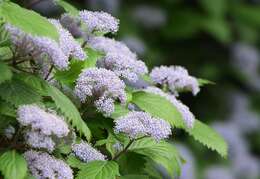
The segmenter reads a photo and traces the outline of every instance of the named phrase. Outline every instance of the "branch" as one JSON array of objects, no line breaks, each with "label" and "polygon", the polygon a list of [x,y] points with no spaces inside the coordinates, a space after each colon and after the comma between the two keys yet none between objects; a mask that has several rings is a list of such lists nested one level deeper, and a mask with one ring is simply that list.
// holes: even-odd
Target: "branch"
[{"label": "branch", "polygon": [[112,160],[115,160],[119,158],[122,154],[126,153],[128,149],[135,140],[133,139],[131,140],[130,141],[125,148],[116,155]]},{"label": "branch", "polygon": [[51,66],[47,74],[44,79],[47,80],[52,71],[54,67],[54,65],[51,65]]}]

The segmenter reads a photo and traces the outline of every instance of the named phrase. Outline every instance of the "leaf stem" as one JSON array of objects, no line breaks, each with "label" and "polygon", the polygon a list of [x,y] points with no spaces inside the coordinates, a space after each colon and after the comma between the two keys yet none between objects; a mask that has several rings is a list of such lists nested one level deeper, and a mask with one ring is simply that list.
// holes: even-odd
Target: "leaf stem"
[{"label": "leaf stem", "polygon": [[128,149],[135,140],[134,139],[130,140],[130,141],[125,148],[116,155],[115,156],[112,160],[115,160],[119,158],[122,154],[126,153]]},{"label": "leaf stem", "polygon": [[54,65],[51,65],[51,66],[47,74],[44,79],[47,80],[52,71],[54,67]]}]

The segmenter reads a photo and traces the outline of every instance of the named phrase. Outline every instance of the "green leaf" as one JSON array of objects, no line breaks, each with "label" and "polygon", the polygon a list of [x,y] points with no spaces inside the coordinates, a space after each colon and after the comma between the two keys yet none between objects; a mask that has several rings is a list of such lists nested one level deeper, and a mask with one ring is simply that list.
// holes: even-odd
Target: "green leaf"
[{"label": "green leaf", "polygon": [[0,113],[3,115],[16,118],[16,111],[14,107],[14,105],[13,107],[10,103],[2,101],[1,99],[0,102]]},{"label": "green leaf", "polygon": [[41,96],[31,87],[23,82],[19,80],[11,80],[13,81],[8,81],[0,85],[0,97],[4,100],[17,107],[20,105],[25,104],[39,103],[41,100]]},{"label": "green leaf", "polygon": [[12,151],[8,151],[1,155],[0,158],[0,170],[6,179],[22,179],[26,176],[27,172],[27,164],[24,158],[19,154],[15,151],[14,150]]},{"label": "green leaf", "polygon": [[117,163],[113,161],[94,161],[86,164],[85,166],[81,167],[81,168],[76,178],[77,179],[114,179],[117,177],[115,176],[120,176],[119,172],[119,168]]},{"label": "green leaf", "polygon": [[199,85],[200,86],[204,86],[209,84],[210,85],[215,85],[216,83],[205,79],[199,78],[198,80],[197,78]]},{"label": "green leaf", "polygon": [[197,120],[195,122],[194,127],[190,129],[186,127],[186,126],[183,121],[182,117],[179,112],[180,111],[177,111],[176,107],[172,105],[172,103],[165,98],[151,93],[141,92],[143,91],[139,92],[141,91],[133,93],[133,98],[132,102],[134,103],[142,109],[147,112],[156,117],[163,119],[167,121],[174,127],[180,128],[185,130],[186,131],[198,141],[200,142],[209,148],[213,150],[216,150],[221,156],[226,157],[227,155],[227,145],[225,141],[216,131],[205,124]]},{"label": "green leaf", "polygon": [[81,161],[73,155],[69,155],[66,161],[72,168],[76,168],[80,169],[80,168],[85,166],[87,164]]},{"label": "green leaf", "polygon": [[66,117],[72,124],[73,128],[74,127],[89,140],[90,140],[91,136],[91,133],[88,127],[84,121],[82,119],[79,112],[75,106],[67,96],[66,96],[59,90],[56,87],[52,86],[47,86],[47,90],[50,97],[51,96],[54,101],[56,105]]},{"label": "green leaf", "polygon": [[0,84],[7,80],[11,80],[12,76],[12,73],[9,67],[9,66],[4,63],[0,62],[0,73],[1,71],[0,80]]},{"label": "green leaf", "polygon": [[110,117],[114,119],[118,119],[116,118],[126,115],[129,111],[126,107],[119,104],[115,104],[115,109],[113,113],[112,113]]},{"label": "green leaf", "polygon": [[24,74],[20,73],[18,77],[19,77],[19,79],[26,83],[28,85],[35,89],[39,94],[47,96],[48,94],[46,90],[46,84],[48,87],[48,84],[42,79],[35,75],[28,74]]},{"label": "green leaf", "polygon": [[156,163],[163,166],[165,168],[169,175],[173,177],[173,176],[181,174],[180,173],[180,164],[181,160],[180,156],[178,152],[173,145],[168,143],[164,141],[156,142],[154,139],[150,138],[144,138],[136,141],[129,147],[129,151],[144,155],[145,156]]},{"label": "green leaf", "polygon": [[185,129],[190,135],[194,137],[194,139],[198,141],[203,144],[209,148],[213,150],[216,150],[222,157],[226,158],[227,156],[228,147],[226,142],[225,141],[222,137],[222,136],[218,134],[215,130],[198,120],[195,120],[194,127],[191,129]]},{"label": "green leaf", "polygon": [[225,0],[209,1],[211,0],[199,0],[199,2],[204,9],[208,14],[212,16],[216,16],[220,17],[224,16],[227,9],[227,1]]},{"label": "green leaf", "polygon": [[73,60],[71,61],[69,70],[65,71],[57,71],[55,74],[55,78],[65,84],[69,85],[73,85],[81,72],[82,72],[83,69],[88,68],[95,67],[96,65],[97,60],[101,58],[102,56],[102,54],[96,51],[89,48],[88,48],[85,50],[88,56],[88,58],[87,59],[83,61]]},{"label": "green leaf", "polygon": [[57,41],[58,41],[59,37],[59,35],[56,29],[46,18],[35,12],[34,11],[25,9],[21,7],[14,3],[5,1],[0,4],[0,17],[2,17],[5,22],[12,24],[12,25],[17,27],[23,31],[30,34],[38,36],[42,36],[51,38]]},{"label": "green leaf", "polygon": [[121,176],[120,179],[149,179],[150,177],[146,175],[123,175],[125,176]]},{"label": "green leaf", "polygon": [[55,4],[56,2],[59,6],[63,7],[64,10],[68,13],[72,15],[76,15],[74,16],[78,15],[79,12],[78,9],[77,9],[73,6],[67,2],[63,0],[55,0]]}]

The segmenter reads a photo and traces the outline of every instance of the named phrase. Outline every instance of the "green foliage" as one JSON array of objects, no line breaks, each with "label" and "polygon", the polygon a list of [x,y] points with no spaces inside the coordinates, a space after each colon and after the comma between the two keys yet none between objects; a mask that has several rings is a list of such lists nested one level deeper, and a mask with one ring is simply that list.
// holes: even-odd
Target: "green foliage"
[{"label": "green foliage", "polygon": [[13,79],[12,81],[8,81],[1,84],[0,87],[0,97],[4,100],[8,102],[13,105],[18,107],[19,105],[26,104],[38,103],[41,101],[41,97],[39,93],[38,93],[32,88],[21,80]]},{"label": "green foliage", "polygon": [[87,179],[85,178],[92,179],[105,179],[103,178],[109,179],[113,179],[117,177],[115,176],[120,176],[119,172],[119,168],[117,163],[113,161],[94,161],[86,164],[85,166],[81,167],[76,179]]},{"label": "green foliage", "polygon": [[180,165],[181,159],[177,151],[173,145],[168,143],[164,141],[157,142],[155,141],[151,138],[144,138],[134,142],[129,148],[129,151],[135,152],[137,153],[145,156],[156,163],[163,166],[167,171],[169,175],[169,176],[173,176],[173,171],[175,175],[179,175],[180,173]]},{"label": "green foliage", "polygon": [[72,15],[78,15],[79,11],[73,6],[64,0],[55,0],[55,4],[56,2],[59,6],[63,7],[64,10],[68,13]]},{"label": "green foliage", "polygon": [[225,0],[210,1],[208,0],[199,0],[199,2],[204,10],[210,15],[212,16],[219,17],[224,16],[227,9],[227,1]]},{"label": "green foliage", "polygon": [[70,100],[67,96],[66,96],[54,86],[48,86],[47,89],[48,93],[52,98],[54,101],[56,105],[67,118],[72,124],[73,128],[74,127],[89,140],[90,140],[91,136],[91,133],[85,122],[82,119],[79,112],[75,106]]},{"label": "green foliage", "polygon": [[51,38],[57,41],[58,41],[59,37],[58,33],[55,27],[44,17],[33,11],[22,8],[16,4],[14,3],[5,1],[0,4],[0,17],[2,17],[4,21],[5,22],[9,23],[17,27],[27,33],[29,33],[33,35],[50,37]]},{"label": "green foliage", "polygon": [[184,123],[182,117],[175,107],[168,100],[163,97],[154,94],[143,92],[137,92],[133,93],[133,102],[146,112],[148,112],[154,116],[158,117],[167,121],[173,126],[179,128],[183,129],[186,131],[197,140],[209,148],[216,151],[225,158],[227,155],[227,145],[223,138],[219,135],[211,128],[205,124],[197,120],[196,120],[193,128],[191,129],[187,128]]},{"label": "green foliage", "polygon": [[0,170],[3,175],[4,175],[5,179],[24,179],[27,173],[27,164],[24,158],[19,154],[16,151],[12,150],[13,151],[8,151],[4,153],[0,156]]},{"label": "green foliage", "polygon": [[0,80],[0,84],[7,80],[11,80],[12,76],[12,73],[9,67],[4,63],[0,62],[0,69],[1,73]]}]

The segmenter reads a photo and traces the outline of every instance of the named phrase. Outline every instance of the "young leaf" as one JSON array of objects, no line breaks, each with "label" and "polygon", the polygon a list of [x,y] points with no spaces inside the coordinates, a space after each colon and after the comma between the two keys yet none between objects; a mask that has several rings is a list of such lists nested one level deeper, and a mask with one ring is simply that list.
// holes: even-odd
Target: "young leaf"
[{"label": "young leaf", "polygon": [[210,85],[214,85],[215,83],[211,81],[205,79],[199,78],[198,80],[197,78],[199,85],[200,86],[204,86],[209,84]]},{"label": "young leaf", "polygon": [[12,76],[12,73],[9,67],[9,66],[4,63],[0,62],[0,73],[1,71],[0,80],[0,84],[7,80],[11,80]]},{"label": "young leaf", "polygon": [[117,163],[113,161],[94,161],[86,164],[85,166],[81,167],[81,168],[76,178],[77,179],[87,179],[85,178],[92,179],[114,179],[117,177],[115,176],[120,176],[119,172],[119,168]]},{"label": "young leaf", "polygon": [[31,87],[23,82],[19,80],[13,79],[15,80],[5,82],[0,85],[0,97],[4,100],[17,107],[20,105],[25,104],[39,103],[41,100],[41,96]]},{"label": "young leaf", "polygon": [[13,151],[8,151],[4,153],[0,156],[0,170],[3,175],[4,175],[5,179],[22,179],[26,176],[27,172],[27,164],[24,158],[19,154],[16,151],[12,150]]},{"label": "young leaf", "polygon": [[47,91],[49,95],[50,96],[51,96],[54,101],[56,105],[66,117],[72,124],[75,128],[87,138],[87,140],[90,140],[91,136],[91,133],[88,127],[84,121],[82,119],[79,112],[75,106],[70,100],[67,96],[66,96],[59,90],[56,87],[52,86],[47,86]]},{"label": "young leaf", "polygon": [[7,1],[5,1],[0,4],[0,16],[5,20],[3,21],[11,24],[17,27],[23,31],[30,34],[38,36],[43,36],[51,38],[57,41],[58,41],[59,37],[59,35],[56,29],[46,18],[35,12],[30,10],[25,9],[21,7],[14,3]]},{"label": "young leaf", "polygon": [[[157,142],[155,141],[151,138],[144,138],[136,141],[129,147],[129,151],[138,153],[145,156],[154,162],[158,164],[163,166],[167,171],[170,176],[179,175],[180,173],[180,165],[181,159],[178,152],[173,145],[168,143],[164,141]],[[175,171],[176,173],[173,172]]]},{"label": "young leaf", "polygon": [[140,108],[156,117],[158,117],[167,121],[173,126],[179,128],[183,129],[186,131],[197,140],[208,147],[209,148],[213,150],[216,150],[220,155],[225,157],[227,154],[227,145],[223,138],[219,135],[211,128],[205,124],[197,120],[196,119],[194,127],[190,129],[186,127],[183,121],[182,117],[175,107],[165,98],[151,93],[141,92],[137,92],[133,93],[133,98],[132,102],[139,106]]},{"label": "young leaf", "polygon": [[55,0],[55,4],[56,3],[60,6],[68,13],[72,15],[76,15],[74,16],[78,15],[79,11],[73,6],[64,0]]}]

